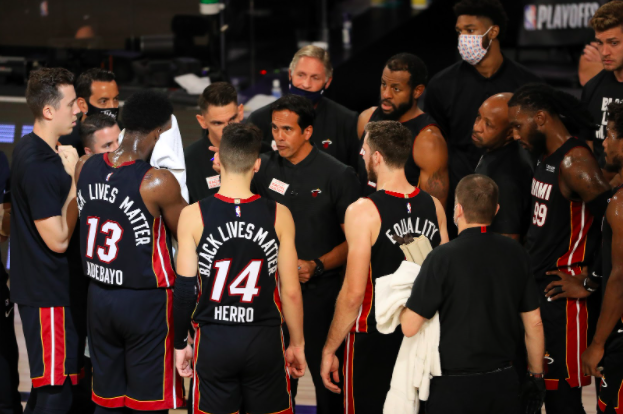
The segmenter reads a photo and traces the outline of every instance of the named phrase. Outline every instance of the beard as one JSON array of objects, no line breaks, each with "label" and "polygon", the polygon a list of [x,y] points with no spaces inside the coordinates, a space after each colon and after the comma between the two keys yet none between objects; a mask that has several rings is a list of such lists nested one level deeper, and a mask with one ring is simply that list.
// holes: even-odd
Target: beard
[{"label": "beard", "polygon": [[530,148],[527,150],[534,155],[540,156],[546,152],[546,135],[536,129],[536,125],[534,125],[527,138]]},{"label": "beard", "polygon": [[383,120],[388,120],[397,121],[408,111],[413,107],[414,101],[413,97],[411,94],[408,102],[400,104],[397,107],[392,103],[381,98],[380,97],[379,104],[379,108],[383,102],[388,104],[388,105],[392,106],[393,110],[389,113],[385,113],[382,109],[379,113],[379,117]]},{"label": "beard", "polygon": [[377,183],[377,177],[378,179],[376,172],[371,168],[366,167],[367,174],[368,178],[368,181],[372,182]]},{"label": "beard", "polygon": [[623,165],[623,161],[620,156],[614,156],[612,157],[612,161],[606,160],[604,167],[605,170],[612,173],[619,173],[621,170]]}]

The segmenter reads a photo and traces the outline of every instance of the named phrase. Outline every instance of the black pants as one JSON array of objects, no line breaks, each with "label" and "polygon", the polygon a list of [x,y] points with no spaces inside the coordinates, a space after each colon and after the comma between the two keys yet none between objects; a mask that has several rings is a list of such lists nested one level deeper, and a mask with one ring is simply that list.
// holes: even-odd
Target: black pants
[{"label": "black pants", "polygon": [[517,375],[513,368],[508,368],[494,373],[475,375],[434,377],[431,381],[430,395],[426,405],[426,414],[519,414],[519,391]]},{"label": "black pants", "polygon": [[18,391],[19,382],[18,363],[19,354],[14,327],[14,305],[9,299],[9,290],[6,284],[1,284],[0,290],[0,329],[0,414],[22,414],[22,409],[20,395]]},{"label": "black pants", "polygon": [[547,391],[545,401],[545,410],[547,414],[586,414],[582,402],[582,388],[580,387],[571,388],[565,379],[558,382],[558,389],[553,391],[549,390]]}]

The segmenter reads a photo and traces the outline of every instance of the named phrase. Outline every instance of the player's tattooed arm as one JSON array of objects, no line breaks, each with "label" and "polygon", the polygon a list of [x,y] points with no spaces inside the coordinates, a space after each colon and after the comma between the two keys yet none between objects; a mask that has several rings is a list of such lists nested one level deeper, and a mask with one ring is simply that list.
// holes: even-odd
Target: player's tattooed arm
[{"label": "player's tattooed arm", "polygon": [[140,191],[144,201],[150,212],[154,217],[163,216],[167,228],[172,232],[173,236],[177,239],[177,231],[178,223],[182,209],[188,205],[182,196],[180,185],[173,175],[169,170],[152,168],[146,173],[141,186]]},{"label": "player's tattooed arm", "polygon": [[413,158],[416,164],[420,169],[420,188],[438,199],[445,208],[447,201],[449,186],[448,159],[448,153],[446,141],[437,127],[431,126],[423,131],[417,136],[413,146]]},{"label": "player's tattooed arm", "polygon": [[610,252],[612,261],[612,270],[606,287],[602,305],[595,333],[591,344],[582,355],[582,366],[585,374],[601,377],[601,372],[597,371],[597,365],[603,357],[605,342],[615,327],[617,322],[623,313],[623,197],[620,193],[612,197],[606,212],[606,218],[612,229],[612,251]]},{"label": "player's tattooed arm", "polygon": [[564,196],[570,199],[576,198],[588,203],[594,200],[605,192],[610,190],[610,186],[604,177],[596,159],[588,149],[581,147],[576,147],[568,152],[561,163],[560,172],[561,172],[560,179],[561,189]]}]

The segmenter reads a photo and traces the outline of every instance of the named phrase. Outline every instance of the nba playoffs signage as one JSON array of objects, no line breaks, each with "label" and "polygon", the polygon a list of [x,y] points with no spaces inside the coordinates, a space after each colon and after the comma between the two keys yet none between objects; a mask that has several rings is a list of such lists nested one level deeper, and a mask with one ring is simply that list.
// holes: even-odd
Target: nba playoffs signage
[{"label": "nba playoffs signage", "polygon": [[592,39],[593,32],[588,23],[595,12],[606,0],[583,1],[563,0],[524,0],[524,15],[519,37],[519,44],[525,46],[550,46],[581,45]]}]

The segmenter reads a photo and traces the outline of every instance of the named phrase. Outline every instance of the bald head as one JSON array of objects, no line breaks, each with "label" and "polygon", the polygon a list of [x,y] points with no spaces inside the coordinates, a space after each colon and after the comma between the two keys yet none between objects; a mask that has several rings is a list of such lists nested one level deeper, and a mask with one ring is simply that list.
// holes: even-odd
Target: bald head
[{"label": "bald head", "polygon": [[477,147],[489,150],[500,148],[513,140],[511,129],[508,116],[508,103],[512,96],[512,93],[501,93],[492,96],[485,100],[480,107],[473,127],[472,140]]}]

